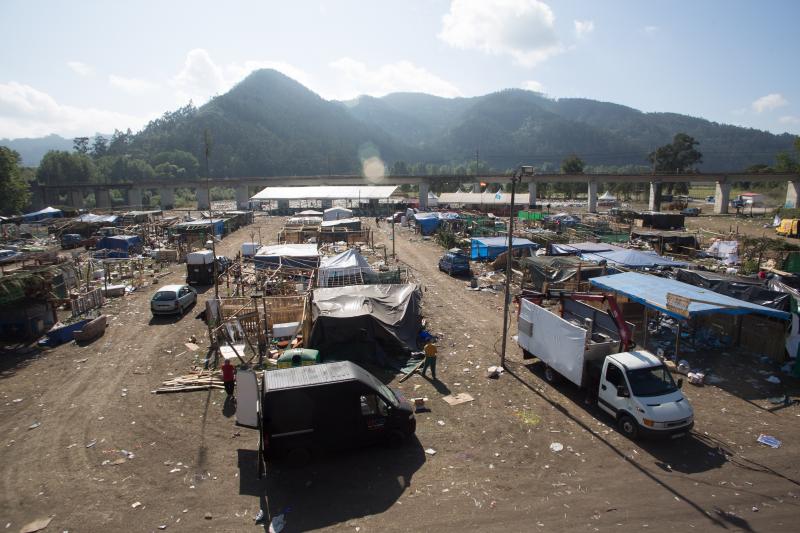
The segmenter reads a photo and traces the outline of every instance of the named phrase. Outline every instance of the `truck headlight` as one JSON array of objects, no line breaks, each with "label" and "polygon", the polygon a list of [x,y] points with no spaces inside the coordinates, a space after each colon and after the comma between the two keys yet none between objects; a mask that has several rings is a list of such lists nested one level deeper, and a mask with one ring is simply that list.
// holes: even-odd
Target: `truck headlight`
[{"label": "truck headlight", "polygon": [[643,418],[642,421],[645,426],[652,427],[654,426],[654,421],[649,419]]}]

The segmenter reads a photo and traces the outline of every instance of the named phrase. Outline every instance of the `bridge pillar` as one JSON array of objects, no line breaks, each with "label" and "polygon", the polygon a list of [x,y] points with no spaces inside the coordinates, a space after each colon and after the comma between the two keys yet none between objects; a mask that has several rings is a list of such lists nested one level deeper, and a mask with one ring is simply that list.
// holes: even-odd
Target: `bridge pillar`
[{"label": "bridge pillar", "polygon": [[[717,181],[715,188],[714,213],[719,214],[726,214],[728,213],[731,184],[720,181]],[[790,190],[792,184],[789,182]]]},{"label": "bridge pillar", "polygon": [[69,201],[72,206],[76,208],[84,208],[84,200],[83,191],[80,189],[74,189],[69,191]]},{"label": "bridge pillar", "polygon": [[428,204],[429,184],[426,182],[419,182],[419,210],[428,210]]},{"label": "bridge pillar", "polygon": [[206,188],[198,187],[195,190],[197,205],[198,209],[205,210],[210,210],[210,203],[209,192]]},{"label": "bridge pillar", "polygon": [[236,200],[237,209],[246,210],[249,206],[249,194],[248,187],[246,184],[237,186],[235,190]]},{"label": "bridge pillar", "polygon": [[593,180],[588,181],[587,196],[587,211],[590,213],[597,213],[597,182]]},{"label": "bridge pillar", "polygon": [[163,210],[172,209],[174,206],[174,188],[170,187],[163,187],[159,189],[160,204],[160,208]]},{"label": "bridge pillar", "polygon": [[528,183],[528,191],[529,195],[528,208],[535,208],[537,204],[537,183],[533,181]]},{"label": "bridge pillar", "polygon": [[[330,199],[322,199],[321,201],[320,199],[321,207],[323,211],[332,207],[332,200]],[[286,208],[288,211],[289,206],[287,200],[286,204]]]},{"label": "bridge pillar", "polygon": [[58,190],[47,188],[49,189],[45,189],[44,195],[44,199],[45,207],[56,205],[60,203],[60,195]]},{"label": "bridge pillar", "polygon": [[111,208],[111,202],[110,193],[108,188],[97,188],[94,190],[95,198],[95,206],[98,208]]},{"label": "bridge pillar", "polygon": [[31,192],[31,195],[29,203],[32,210],[39,210],[47,206],[46,202],[47,196],[46,189],[38,185],[32,184],[30,188]]},{"label": "bridge pillar", "polygon": [[659,212],[661,208],[661,182],[650,182],[650,191],[648,207],[649,211]]},{"label": "bridge pillar", "polygon": [[132,207],[139,208],[142,206],[142,189],[133,187],[128,190],[127,199],[127,204]]},{"label": "bridge pillar", "polygon": [[791,181],[787,183],[787,192],[785,206],[787,208],[797,208],[800,204],[800,182],[796,181]]},{"label": "bridge pillar", "polygon": [[[279,213],[282,214],[288,214],[289,208],[289,201],[287,200],[278,200],[277,203],[277,208]],[[330,203],[331,201],[329,200],[329,206],[330,208]],[[323,203],[324,205],[324,200]]]}]

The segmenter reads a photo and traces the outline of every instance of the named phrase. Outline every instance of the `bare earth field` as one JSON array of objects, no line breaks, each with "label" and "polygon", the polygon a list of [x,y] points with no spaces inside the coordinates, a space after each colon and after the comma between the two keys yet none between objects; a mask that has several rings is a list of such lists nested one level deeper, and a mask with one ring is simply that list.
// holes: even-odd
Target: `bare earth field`
[{"label": "bare earth field", "polygon": [[[202,305],[179,320],[150,320],[148,289],[113,302],[104,309],[112,318],[105,336],[87,346],[67,345],[36,355],[0,354],[0,529],[17,532],[32,519],[54,517],[46,531],[159,531],[243,531],[267,528],[253,523],[260,507],[273,515],[287,511],[286,531],[622,531],[796,531],[800,507],[800,406],[774,406],[765,399],[786,391],[797,396],[799,383],[783,376],[781,386],[761,381],[738,385],[756,363],[731,356],[720,363],[719,373],[728,378],[718,386],[683,387],[695,408],[696,426],[690,438],[666,442],[632,442],[621,436],[597,409],[584,407],[582,394],[569,386],[554,388],[544,382],[538,368],[522,361],[519,348],[510,340],[509,371],[497,380],[486,379],[485,368],[497,363],[502,319],[502,295],[466,290],[466,282],[438,272],[436,261],[443,250],[398,227],[396,245],[399,259],[409,265],[424,288],[423,311],[440,341],[439,384],[416,375],[398,386],[410,396],[426,396],[431,412],[418,415],[417,440],[399,449],[373,448],[317,457],[305,467],[273,466],[265,480],[255,479],[256,431],[237,427],[222,391],[160,395],[150,394],[164,379],[187,372],[197,354],[183,346],[191,334],[203,340],[205,325],[195,318]],[[225,239],[218,251],[233,256],[252,228],[245,228]],[[440,399],[449,392],[469,392],[475,401],[452,407]],[[281,227],[281,218],[258,218],[265,241]],[[776,436],[784,444],[776,450],[755,443],[761,432]],[[178,264],[161,283],[181,282],[186,267]],[[385,224],[375,239],[389,243]],[[559,453],[549,449],[554,441],[564,445]]]}]

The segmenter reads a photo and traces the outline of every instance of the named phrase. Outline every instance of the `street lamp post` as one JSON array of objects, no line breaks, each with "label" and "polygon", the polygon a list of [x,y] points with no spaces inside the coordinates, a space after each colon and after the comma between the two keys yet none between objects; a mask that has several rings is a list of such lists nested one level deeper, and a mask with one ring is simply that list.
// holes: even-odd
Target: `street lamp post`
[{"label": "street lamp post", "polygon": [[501,367],[505,368],[505,361],[507,342],[508,316],[510,301],[510,289],[512,274],[513,226],[513,221],[515,201],[515,193],[516,183],[520,181],[523,176],[532,176],[535,169],[531,166],[524,166],[520,165],[515,171],[512,177],[511,184],[512,187],[508,231],[508,239],[506,263],[506,278],[505,285],[502,339],[502,345],[500,357],[500,363]]}]

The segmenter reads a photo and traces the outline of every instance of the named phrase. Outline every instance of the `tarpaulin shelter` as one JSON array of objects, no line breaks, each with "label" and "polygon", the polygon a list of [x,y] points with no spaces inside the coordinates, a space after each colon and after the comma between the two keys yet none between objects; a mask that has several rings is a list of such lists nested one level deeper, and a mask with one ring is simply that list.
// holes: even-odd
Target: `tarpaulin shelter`
[{"label": "tarpaulin shelter", "polygon": [[629,269],[660,268],[673,268],[686,267],[687,263],[660,256],[654,252],[647,252],[631,249],[624,249],[622,250],[616,250],[581,254],[582,259],[600,262],[604,261],[608,264]]},{"label": "tarpaulin shelter", "polygon": [[541,292],[550,289],[557,289],[580,292],[588,289],[589,279],[596,277],[617,273],[615,269],[592,262],[585,261],[575,256],[534,256],[525,258],[521,262],[521,267],[523,271],[523,288]]},{"label": "tarpaulin shelter", "polygon": [[176,224],[171,227],[179,233],[213,233],[215,235],[220,236],[224,234],[225,230],[225,219],[201,219],[199,220],[189,221]]},{"label": "tarpaulin shelter", "polygon": [[294,214],[297,216],[307,216],[318,217],[322,217],[324,213],[320,211],[312,210],[305,210]]},{"label": "tarpaulin shelter", "polygon": [[320,350],[324,360],[348,360],[397,369],[405,365],[411,353],[417,350],[417,336],[421,328],[420,304],[421,292],[417,284],[398,284],[394,285],[359,285],[331,288],[317,288],[313,292],[312,317],[314,321],[309,341],[309,347]]},{"label": "tarpaulin shelter", "polygon": [[116,225],[121,219],[121,217],[117,215],[99,215],[90,213],[86,213],[76,218],[76,221],[91,224],[99,224]]},{"label": "tarpaulin shelter", "polygon": [[765,281],[760,279],[726,275],[713,272],[679,269],[676,274],[676,280],[688,284],[752,303],[779,310],[788,312],[792,309],[790,304],[792,297],[789,293],[771,290],[766,287]]},{"label": "tarpaulin shelter", "polygon": [[34,222],[46,219],[63,217],[64,215],[62,210],[51,207],[47,207],[35,212],[24,214],[22,216],[22,220],[27,223],[28,222]]},{"label": "tarpaulin shelter", "polygon": [[438,213],[430,212],[420,212],[413,215],[417,225],[420,227],[420,231],[422,235],[431,235],[438,229],[439,223],[439,218]]},{"label": "tarpaulin shelter", "polygon": [[321,227],[326,228],[333,228],[333,227],[349,229],[355,231],[361,230],[362,225],[360,218],[344,218],[336,220],[329,220],[321,222]]},{"label": "tarpaulin shelter", "polygon": [[313,269],[318,267],[320,259],[319,253],[315,244],[278,244],[274,245],[263,246],[259,249],[254,257],[254,264],[257,269],[262,269],[269,268],[276,269],[282,266],[290,268],[307,269]]},{"label": "tarpaulin shelter", "polygon": [[[471,239],[471,249],[470,260],[492,260],[508,249],[508,237],[475,237]],[[512,249],[526,249],[533,251],[539,248],[539,245],[527,239],[515,237],[512,240]]]},{"label": "tarpaulin shelter", "polygon": [[363,285],[366,273],[368,278],[373,272],[367,260],[355,249],[349,249],[337,255],[323,258],[318,269],[318,287],[325,287],[362,284]]},{"label": "tarpaulin shelter", "polygon": [[126,258],[141,252],[142,248],[142,239],[137,235],[115,235],[104,237],[97,242],[95,248],[103,257]]},{"label": "tarpaulin shelter", "polygon": [[[677,319],[689,318],[706,314],[722,314],[739,315],[753,313],[786,320],[790,319],[790,313],[755,304],[671,279],[633,272],[626,272],[618,274],[593,278],[590,283],[602,290],[612,291],[624,295],[629,299]],[[668,293],[690,300],[685,317],[666,305]]]},{"label": "tarpaulin shelter", "polygon": [[348,219],[353,217],[353,211],[349,209],[340,206],[337,206],[326,209],[323,214],[323,221],[327,221],[343,219]]}]

